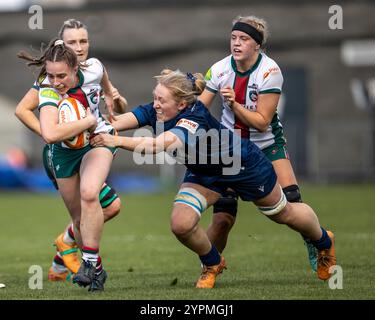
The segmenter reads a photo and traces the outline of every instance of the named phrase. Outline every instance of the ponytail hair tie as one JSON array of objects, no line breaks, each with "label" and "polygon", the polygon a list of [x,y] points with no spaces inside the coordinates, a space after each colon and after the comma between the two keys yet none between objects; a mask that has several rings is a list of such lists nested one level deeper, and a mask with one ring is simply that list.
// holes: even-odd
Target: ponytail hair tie
[{"label": "ponytail hair tie", "polygon": [[197,79],[192,73],[188,72],[187,74],[186,72],[186,77],[190,82],[191,80],[193,91],[197,90],[196,89],[196,83],[195,83]]},{"label": "ponytail hair tie", "polygon": [[64,45],[64,41],[60,39],[59,39],[54,42],[54,46],[63,45]]},{"label": "ponytail hair tie", "polygon": [[187,74],[186,72],[186,76],[188,80],[189,80],[194,84],[196,80],[196,76],[195,78],[194,75],[192,73],[188,72]]}]

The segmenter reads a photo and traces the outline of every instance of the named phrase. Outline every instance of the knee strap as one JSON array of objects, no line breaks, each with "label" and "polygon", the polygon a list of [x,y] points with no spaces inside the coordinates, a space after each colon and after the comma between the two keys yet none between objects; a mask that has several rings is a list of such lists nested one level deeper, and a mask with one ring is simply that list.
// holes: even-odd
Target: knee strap
[{"label": "knee strap", "polygon": [[258,208],[264,215],[269,216],[275,215],[279,213],[284,209],[288,202],[284,193],[282,192],[281,191],[281,196],[279,201],[273,206],[267,207],[258,207]]},{"label": "knee strap", "polygon": [[236,217],[237,212],[238,208],[238,197],[236,193],[232,191],[228,191],[214,204],[213,209],[213,213],[216,214],[214,213],[224,212],[229,214],[234,217]]},{"label": "knee strap", "polygon": [[118,196],[114,188],[110,187],[109,185],[105,185],[101,190],[99,196],[99,200],[102,208],[106,208],[112,204],[118,197]]},{"label": "knee strap", "polygon": [[181,203],[186,205],[190,207],[200,215],[205,211],[207,207],[207,203],[206,198],[193,188],[181,188],[175,198],[174,203]]},{"label": "knee strap", "polygon": [[285,194],[288,201],[289,202],[302,202],[300,191],[298,185],[291,185],[284,188],[283,189],[284,194]]}]

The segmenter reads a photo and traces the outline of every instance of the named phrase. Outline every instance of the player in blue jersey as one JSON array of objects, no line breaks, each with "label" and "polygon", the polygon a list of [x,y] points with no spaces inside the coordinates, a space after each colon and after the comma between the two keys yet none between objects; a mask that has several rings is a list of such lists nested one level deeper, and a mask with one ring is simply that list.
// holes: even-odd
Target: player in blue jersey
[{"label": "player in blue jersey", "polygon": [[331,239],[327,231],[321,228],[317,217],[313,210],[304,203],[289,203],[279,184],[272,165],[258,147],[248,139],[243,139],[220,124],[197,98],[206,86],[201,74],[183,73],[179,71],[164,70],[157,78],[157,84],[154,90],[154,99],[153,103],[135,108],[132,112],[120,116],[112,125],[118,130],[134,128],[151,125],[157,137],[123,137],[100,134],[92,138],[90,143],[94,146],[120,147],[124,149],[141,153],[156,153],[165,151],[175,159],[183,163],[187,169],[183,182],[175,199],[171,219],[171,229],[179,241],[198,255],[203,266],[202,273],[196,284],[196,288],[213,288],[217,277],[226,266],[224,258],[210,241],[205,231],[199,224],[200,216],[209,206],[213,205],[228,188],[233,189],[243,201],[253,201],[260,211],[275,222],[286,225],[310,238],[320,253],[326,257],[325,264],[318,265],[318,273],[329,279],[329,267],[336,264],[333,238]]}]

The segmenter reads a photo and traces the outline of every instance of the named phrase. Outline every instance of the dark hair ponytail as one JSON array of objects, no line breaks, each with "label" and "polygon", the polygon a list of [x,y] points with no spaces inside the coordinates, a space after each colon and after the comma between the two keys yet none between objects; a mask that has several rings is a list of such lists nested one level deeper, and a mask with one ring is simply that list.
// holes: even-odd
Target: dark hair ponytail
[{"label": "dark hair ponytail", "polygon": [[63,41],[57,38],[53,38],[48,45],[40,57],[34,57],[29,53],[25,51],[21,51],[16,55],[20,58],[29,61],[27,64],[29,66],[33,66],[40,67],[40,71],[37,78],[38,83],[40,86],[39,79],[44,79],[46,74],[46,68],[45,70],[46,61],[56,62],[63,61],[70,67],[73,68],[79,65],[77,57],[73,50],[65,46]]}]

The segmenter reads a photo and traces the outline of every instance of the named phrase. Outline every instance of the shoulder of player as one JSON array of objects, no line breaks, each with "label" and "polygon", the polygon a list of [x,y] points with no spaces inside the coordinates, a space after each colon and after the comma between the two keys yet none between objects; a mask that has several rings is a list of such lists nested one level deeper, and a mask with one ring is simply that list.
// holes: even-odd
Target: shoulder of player
[{"label": "shoulder of player", "polygon": [[34,82],[32,87],[37,90],[44,87],[50,87],[50,83],[47,76],[46,75],[42,75]]},{"label": "shoulder of player", "polygon": [[100,60],[94,57],[87,59],[84,63],[86,68],[82,68],[84,69],[81,71],[90,70],[98,70],[103,71],[104,69],[104,67]]},{"label": "shoulder of player", "polygon": [[221,72],[225,70],[227,68],[231,66],[231,55],[229,55],[219,61],[218,61],[212,65],[211,70],[217,72]]},{"label": "shoulder of player", "polygon": [[56,89],[52,87],[47,87],[48,86],[44,87],[40,87],[39,90],[39,95],[42,97],[51,98],[56,100],[60,100],[61,98],[61,96],[57,89]]},{"label": "shoulder of player", "polygon": [[228,56],[227,56],[221,60],[213,64],[206,74],[205,79],[207,81],[212,80],[210,79],[215,79],[215,81],[219,81],[223,79],[224,76],[229,74],[233,72],[233,68],[231,66],[231,55],[230,55]]},{"label": "shoulder of player", "polygon": [[85,64],[89,65],[96,64],[102,65],[101,61],[97,58],[93,57],[89,58],[85,61]]},{"label": "shoulder of player", "polygon": [[276,61],[266,55],[267,54],[262,53],[262,59],[259,66],[259,71],[264,73],[268,71],[269,72],[280,72],[281,74],[281,70]]},{"label": "shoulder of player", "polygon": [[47,105],[52,105],[57,107],[62,98],[62,97],[58,91],[54,88],[50,87],[40,87],[39,90],[39,109]]}]

